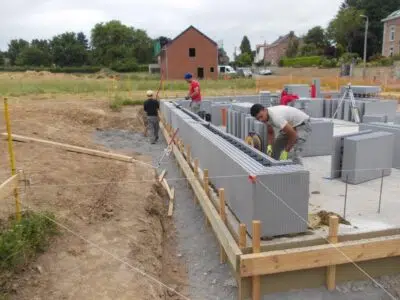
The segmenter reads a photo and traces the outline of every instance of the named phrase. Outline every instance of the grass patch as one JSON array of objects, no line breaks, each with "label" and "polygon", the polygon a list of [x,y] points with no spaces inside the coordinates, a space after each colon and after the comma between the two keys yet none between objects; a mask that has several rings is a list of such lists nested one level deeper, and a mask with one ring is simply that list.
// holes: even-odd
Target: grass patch
[{"label": "grass patch", "polygon": [[7,224],[4,225],[0,233],[0,272],[13,272],[23,267],[36,257],[37,254],[45,251],[49,245],[51,238],[58,233],[58,229],[55,223],[49,219],[54,219],[54,215],[46,212],[44,213],[24,212],[20,222],[12,220]]},{"label": "grass patch", "polygon": [[123,106],[127,106],[130,105],[132,106],[143,105],[144,101],[145,100],[134,100],[120,96],[115,96],[113,101],[110,104],[110,108],[114,111],[119,111],[121,110]]}]

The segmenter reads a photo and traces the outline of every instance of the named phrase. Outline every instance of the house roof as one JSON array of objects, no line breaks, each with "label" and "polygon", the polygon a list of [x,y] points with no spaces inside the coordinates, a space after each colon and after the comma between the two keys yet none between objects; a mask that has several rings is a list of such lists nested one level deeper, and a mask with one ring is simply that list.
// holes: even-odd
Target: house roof
[{"label": "house roof", "polygon": [[271,44],[266,47],[268,48],[273,47],[279,44],[284,41],[290,37],[290,33],[287,34],[283,36],[281,36],[275,41]]},{"label": "house roof", "polygon": [[192,25],[187,28],[187,29],[182,32],[167,44],[163,47],[168,47],[172,45],[174,42],[175,41],[185,34],[188,31],[192,29],[196,31],[206,38],[207,39],[216,46],[218,45],[217,43],[210,38],[195,27]]},{"label": "house roof", "polygon": [[388,20],[396,19],[400,17],[400,10],[398,10],[391,13],[391,14],[381,21],[383,22],[390,21]]}]

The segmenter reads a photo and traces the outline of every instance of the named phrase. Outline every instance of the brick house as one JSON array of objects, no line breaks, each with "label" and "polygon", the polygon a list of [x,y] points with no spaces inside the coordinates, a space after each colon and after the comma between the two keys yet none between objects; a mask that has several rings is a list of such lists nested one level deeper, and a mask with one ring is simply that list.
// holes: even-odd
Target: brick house
[{"label": "brick house", "polygon": [[271,44],[268,45],[264,47],[264,61],[269,62],[273,65],[278,65],[279,62],[281,58],[285,56],[287,48],[288,48],[289,44],[292,39],[297,39],[297,38],[292,31],[286,35],[280,37],[275,41]]},{"label": "brick house", "polygon": [[189,72],[199,79],[218,79],[218,44],[208,37],[193,26],[190,26],[184,31],[162,48],[159,57],[160,67],[165,79],[183,79],[185,73]]},{"label": "brick house", "polygon": [[400,10],[390,13],[390,15],[381,21],[384,23],[383,39],[382,44],[382,55],[387,57],[400,54]]}]

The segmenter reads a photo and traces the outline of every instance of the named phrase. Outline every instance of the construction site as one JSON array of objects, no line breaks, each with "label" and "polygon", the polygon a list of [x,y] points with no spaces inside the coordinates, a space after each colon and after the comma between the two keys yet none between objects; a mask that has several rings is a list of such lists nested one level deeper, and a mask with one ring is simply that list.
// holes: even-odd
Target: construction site
[{"label": "construction site", "polygon": [[250,108],[256,103],[269,107],[280,105],[281,93],[262,90],[249,95],[204,96],[198,115],[191,111],[190,102],[182,98],[160,99],[159,117],[161,142],[152,146],[143,135],[143,107],[125,107],[119,112],[110,111],[107,101],[86,99],[47,101],[20,97],[16,102],[5,99],[4,120],[1,124],[0,212],[2,221],[15,214],[17,219],[27,211],[50,211],[56,215],[48,219],[59,227],[61,234],[55,237],[46,252],[37,256],[34,262],[3,278],[2,285],[10,299],[249,299],[257,300],[292,299],[400,299],[400,221],[398,217],[400,184],[400,108],[397,100],[383,99],[381,86],[341,85],[337,91],[323,91],[323,80],[316,78],[308,84],[285,84],[281,89],[300,97],[291,104],[310,116],[312,130],[303,150],[303,165],[296,164],[290,159],[278,161],[267,155],[268,128],[250,115]]}]

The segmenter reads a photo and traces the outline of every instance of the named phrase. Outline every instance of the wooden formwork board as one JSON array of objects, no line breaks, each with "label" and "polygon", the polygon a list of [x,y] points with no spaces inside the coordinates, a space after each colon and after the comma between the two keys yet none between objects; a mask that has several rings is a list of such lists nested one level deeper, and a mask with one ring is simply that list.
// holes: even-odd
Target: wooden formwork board
[{"label": "wooden formwork board", "polygon": [[14,190],[18,187],[19,179],[19,175],[17,174],[9,178],[1,184],[0,185],[0,200],[2,200],[7,197],[13,195]]},{"label": "wooden formwork board", "polygon": [[[172,145],[172,150],[176,159],[195,194],[218,239],[223,248],[230,263],[234,270],[237,270],[240,256],[242,254],[236,242],[220,217],[218,212],[203,189],[202,185],[197,181],[191,168],[176,145]],[[160,123],[160,127],[166,139],[169,137],[162,123]]]}]

